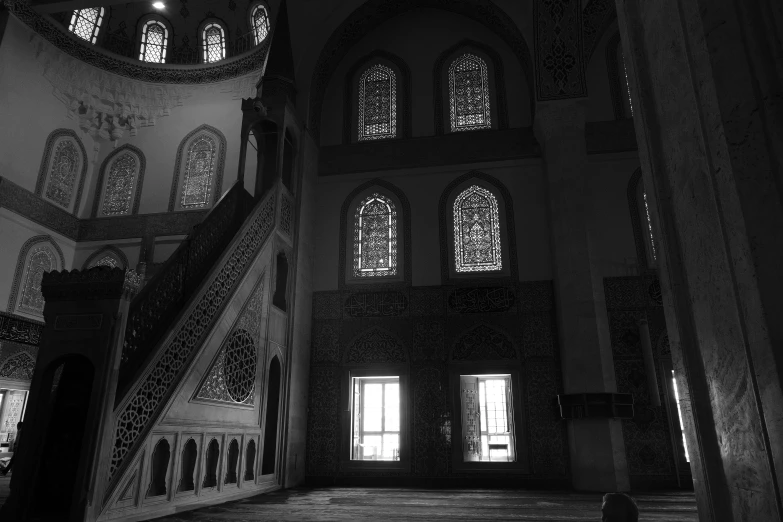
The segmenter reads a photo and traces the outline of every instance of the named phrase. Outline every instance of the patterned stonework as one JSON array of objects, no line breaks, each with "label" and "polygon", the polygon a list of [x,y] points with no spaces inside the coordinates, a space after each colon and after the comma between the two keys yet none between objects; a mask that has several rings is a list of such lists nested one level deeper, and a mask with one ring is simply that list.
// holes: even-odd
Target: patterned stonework
[{"label": "patterned stonework", "polygon": [[264,358],[263,338],[261,336],[261,316],[263,304],[264,276],[262,275],[255,289],[252,293],[231,335],[226,337],[224,345],[220,350],[207,375],[200,385],[195,395],[196,399],[252,406],[254,402],[254,392],[257,381],[256,377],[258,360]]},{"label": "patterned stonework", "polygon": [[346,362],[351,363],[360,363],[401,362],[405,362],[406,358],[404,349],[398,340],[387,332],[378,328],[373,328],[357,337],[350,345],[346,357]]},{"label": "patterned stonework", "polygon": [[534,0],[535,33],[536,85],[536,98],[540,101],[580,97],[587,96],[582,44],[581,2],[566,0]]}]

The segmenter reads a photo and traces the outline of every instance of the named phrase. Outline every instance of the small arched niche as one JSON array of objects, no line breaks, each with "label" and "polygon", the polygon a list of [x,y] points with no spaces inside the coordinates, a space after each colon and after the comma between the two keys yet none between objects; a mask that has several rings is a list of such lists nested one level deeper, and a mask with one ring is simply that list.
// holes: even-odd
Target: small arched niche
[{"label": "small arched niche", "polygon": [[244,481],[253,481],[255,478],[255,469],[256,449],[256,445],[255,440],[250,440],[246,447]]},{"label": "small arched niche", "polygon": [[237,471],[239,459],[239,445],[236,439],[232,439],[228,447],[227,470],[225,478],[225,484],[237,484]]},{"label": "small arched niche", "polygon": [[198,450],[195,440],[191,438],[185,444],[182,451],[181,462],[181,477],[178,492],[194,491],[195,487],[195,470]]},{"label": "small arched niche", "polygon": [[156,445],[151,458],[151,478],[146,497],[154,497],[164,495],[167,493],[166,482],[168,467],[170,459],[170,448],[169,443],[165,438],[161,438]]},{"label": "small arched niche", "polygon": [[213,438],[209,443],[206,454],[206,462],[204,479],[203,483],[203,487],[208,488],[212,488],[217,486],[217,469],[219,458],[219,444],[217,440]]},{"label": "small arched niche", "polygon": [[278,423],[281,376],[281,367],[277,355],[272,360],[269,367],[268,390],[267,394],[266,413],[264,433],[264,443],[262,465],[262,475],[268,475],[274,473],[276,468]]}]

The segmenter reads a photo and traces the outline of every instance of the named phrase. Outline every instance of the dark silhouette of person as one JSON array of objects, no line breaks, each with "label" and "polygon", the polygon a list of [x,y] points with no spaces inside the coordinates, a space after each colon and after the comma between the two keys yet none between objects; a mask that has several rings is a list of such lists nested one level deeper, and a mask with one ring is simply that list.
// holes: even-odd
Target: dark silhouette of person
[{"label": "dark silhouette of person", "polygon": [[17,432],[14,440],[13,453],[11,459],[8,463],[4,469],[0,470],[0,474],[4,476],[8,473],[12,466],[16,456],[19,447],[19,443],[21,436],[23,422],[18,422],[17,427]]},{"label": "dark silhouette of person", "polygon": [[637,505],[634,499],[625,493],[608,493],[604,495],[601,509],[602,513],[602,522],[638,522],[639,518],[639,513]]}]

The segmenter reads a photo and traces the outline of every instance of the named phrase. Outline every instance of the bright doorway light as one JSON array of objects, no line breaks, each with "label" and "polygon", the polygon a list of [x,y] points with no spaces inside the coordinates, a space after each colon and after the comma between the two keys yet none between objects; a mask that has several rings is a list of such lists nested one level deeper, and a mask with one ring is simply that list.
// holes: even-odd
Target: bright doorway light
[{"label": "bright doorway light", "polygon": [[163,9],[165,6],[166,5],[162,2],[158,1],[159,2],[155,2],[152,4],[154,8],[159,9]]}]

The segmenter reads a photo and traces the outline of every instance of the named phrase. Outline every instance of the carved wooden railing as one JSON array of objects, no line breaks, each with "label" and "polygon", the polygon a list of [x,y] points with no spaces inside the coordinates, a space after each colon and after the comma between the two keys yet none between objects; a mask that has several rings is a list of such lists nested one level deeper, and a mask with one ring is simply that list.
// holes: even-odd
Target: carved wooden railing
[{"label": "carved wooden railing", "polygon": [[203,278],[240,228],[251,209],[252,198],[240,183],[236,183],[221,199],[206,217],[182,243],[131,303],[128,318],[121,359],[117,399],[121,399],[139,368],[143,366],[151,351],[170,326],[194,291],[198,289]]},{"label": "carved wooden railing", "polygon": [[[129,351],[129,360],[135,365],[125,370],[125,387],[119,387],[115,407],[115,435],[109,471],[110,482],[108,491],[112,491],[129,462],[128,457],[136,452],[182,376],[218,318],[233,296],[247,270],[252,264],[279,222],[278,203],[282,189],[278,186],[257,202],[237,230],[227,226],[216,226],[205,242],[212,254],[202,256],[197,269],[192,256],[188,262],[184,253],[175,253],[159,275],[153,278],[131,306],[125,338],[135,341],[135,351]],[[156,335],[146,334],[143,344],[137,337],[144,328],[145,321],[155,322],[161,330]],[[182,249],[192,253],[201,252],[197,246],[199,230]],[[149,302],[149,311],[131,320],[141,306],[140,302]],[[168,320],[157,320],[157,310],[170,314]],[[251,197],[236,185],[233,190],[238,190],[246,200]],[[177,280],[184,287],[189,287],[189,293],[178,290]],[[188,268],[193,268],[193,276],[187,278]],[[167,275],[171,271],[181,275],[173,276]],[[242,212],[232,214],[238,219]],[[208,226],[206,220],[200,229]],[[212,237],[220,231],[221,237]],[[167,341],[161,344],[164,334]]]}]

